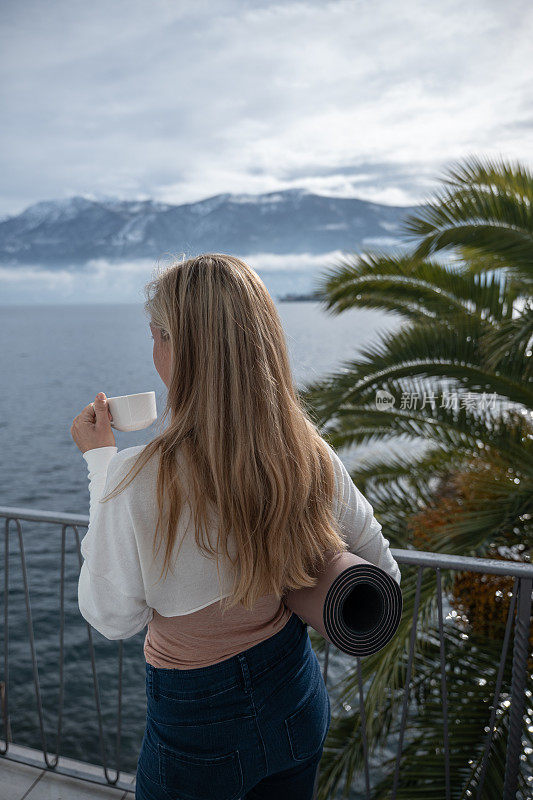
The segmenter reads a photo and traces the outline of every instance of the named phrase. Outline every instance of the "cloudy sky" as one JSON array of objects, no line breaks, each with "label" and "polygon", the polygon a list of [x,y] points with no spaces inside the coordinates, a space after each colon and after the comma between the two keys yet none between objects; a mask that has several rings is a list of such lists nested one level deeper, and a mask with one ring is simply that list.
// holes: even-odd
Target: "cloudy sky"
[{"label": "cloudy sky", "polygon": [[423,201],[448,163],[472,153],[506,157],[533,164],[533,83],[532,78],[533,4],[527,0],[441,0],[437,3],[408,0],[347,0],[274,3],[237,0],[90,0],[53,0],[45,4],[30,0],[3,0],[1,15],[0,215],[16,214],[35,201],[79,194],[96,197],[151,198],[180,203],[224,192],[260,192],[303,186],[324,194],[348,195],[400,205]]}]

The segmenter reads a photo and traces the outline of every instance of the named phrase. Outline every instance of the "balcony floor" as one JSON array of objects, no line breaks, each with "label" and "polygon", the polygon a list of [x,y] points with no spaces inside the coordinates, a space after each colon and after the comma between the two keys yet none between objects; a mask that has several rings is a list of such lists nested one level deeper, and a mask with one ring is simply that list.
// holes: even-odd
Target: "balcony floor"
[{"label": "balcony floor", "polygon": [[[9,743],[7,756],[0,756],[0,772],[1,800],[100,800],[105,798],[111,800],[133,800],[135,775],[120,772],[120,788],[85,781],[75,777],[58,774],[51,770],[42,767],[43,756],[41,751]],[[102,767],[60,756],[57,768],[72,769],[93,775],[98,779],[106,779]],[[12,759],[21,758],[33,761],[37,766],[31,766]],[[108,768],[109,777],[115,777],[116,771],[112,765]],[[54,753],[48,753],[49,762],[55,760]],[[131,786],[131,791],[125,791],[124,785]]]}]

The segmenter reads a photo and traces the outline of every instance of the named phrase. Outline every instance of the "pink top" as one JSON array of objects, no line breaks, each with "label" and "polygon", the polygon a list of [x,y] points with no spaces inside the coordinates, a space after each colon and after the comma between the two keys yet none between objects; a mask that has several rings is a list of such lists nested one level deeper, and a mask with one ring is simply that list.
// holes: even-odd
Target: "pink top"
[{"label": "pink top", "polygon": [[192,613],[168,617],[160,615],[154,608],[145,638],[144,653],[146,661],[155,667],[183,669],[199,668],[223,661],[255,645],[280,631],[288,621],[292,613],[285,603],[274,595],[265,595],[257,602],[252,611],[247,610],[241,605],[228,609],[222,614],[220,600]]}]

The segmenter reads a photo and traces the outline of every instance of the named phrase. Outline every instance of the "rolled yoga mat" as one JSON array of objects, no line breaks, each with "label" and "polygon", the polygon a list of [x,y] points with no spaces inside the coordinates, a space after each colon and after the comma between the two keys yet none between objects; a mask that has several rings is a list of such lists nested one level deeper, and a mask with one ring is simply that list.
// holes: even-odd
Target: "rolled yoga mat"
[{"label": "rolled yoga mat", "polygon": [[402,593],[399,584],[391,575],[379,567],[350,552],[344,551],[332,555],[319,575],[315,586],[287,592],[284,596],[285,604],[315,630],[344,653],[354,656],[368,656],[381,650],[393,637],[400,623],[403,605]]}]

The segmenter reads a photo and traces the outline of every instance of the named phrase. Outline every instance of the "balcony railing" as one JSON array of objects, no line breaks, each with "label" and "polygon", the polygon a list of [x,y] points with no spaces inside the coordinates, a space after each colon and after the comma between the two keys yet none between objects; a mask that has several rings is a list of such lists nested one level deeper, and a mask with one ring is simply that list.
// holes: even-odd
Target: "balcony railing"
[{"label": "balcony railing", "polygon": [[[517,791],[525,708],[527,666],[533,583],[533,565],[510,561],[454,556],[421,551],[392,549],[392,553],[399,564],[418,567],[400,731],[396,759],[392,800],[396,798],[402,749],[408,716],[408,710],[423,573],[426,569],[435,573],[440,641],[440,675],[443,704],[443,733],[446,800],[451,798],[446,662],[441,571],[450,570],[514,577],[514,582],[504,635],[489,725],[485,730],[485,749],[480,769],[477,796],[480,797],[496,721],[496,715],[514,620],[514,633],[510,695],[509,734],[507,742],[503,800],[514,800]],[[58,766],[60,751],[51,759],[47,746],[30,600],[30,593],[24,546],[22,522],[51,523],[61,526],[59,696],[57,742],[61,742],[64,680],[65,561],[67,533],[70,529],[74,532],[80,570],[82,563],[79,528],[88,528],[88,516],[0,506],[0,518],[5,518],[4,581],[4,661],[0,700],[5,746],[0,752],[4,758],[43,767],[39,764],[9,755],[10,729],[9,696],[9,654],[8,642],[9,618],[9,533],[16,528],[24,590],[33,675],[43,757],[47,770],[89,782],[112,786],[133,795],[134,788],[130,782],[120,780],[123,642],[119,640],[117,733],[116,744],[116,776],[110,777],[104,741],[102,713],[96,670],[96,664],[91,626],[86,622],[87,629],[104,778],[91,772]],[[362,723],[366,794],[370,797],[367,742],[364,734],[365,728],[363,686],[360,678],[359,695]],[[324,650],[323,675],[327,685],[330,647],[326,642]],[[359,659],[356,659],[359,677],[361,673]]]}]

